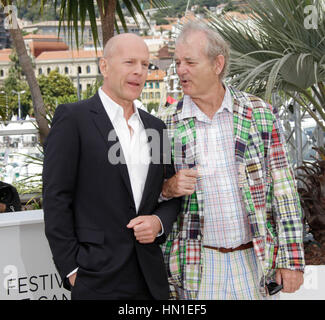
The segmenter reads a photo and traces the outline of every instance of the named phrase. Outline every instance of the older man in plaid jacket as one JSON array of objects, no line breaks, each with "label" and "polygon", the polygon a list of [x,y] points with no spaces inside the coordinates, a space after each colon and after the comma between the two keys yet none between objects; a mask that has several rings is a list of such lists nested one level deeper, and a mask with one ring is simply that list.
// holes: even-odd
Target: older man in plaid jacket
[{"label": "older man in plaid jacket", "polygon": [[219,34],[204,26],[190,23],[185,26],[176,43],[175,58],[177,71],[184,93],[183,100],[162,110],[159,115],[167,125],[169,138],[173,146],[171,155],[177,174],[164,183],[162,196],[166,198],[182,196],[182,210],[163,248],[169,278],[171,298],[178,299],[269,299],[278,297],[277,291],[294,292],[303,284],[304,259],[303,246],[303,229],[301,208],[292,170],[288,161],[284,138],[276,109],[259,98],[224,85],[222,81],[227,71],[229,56],[229,48]]}]

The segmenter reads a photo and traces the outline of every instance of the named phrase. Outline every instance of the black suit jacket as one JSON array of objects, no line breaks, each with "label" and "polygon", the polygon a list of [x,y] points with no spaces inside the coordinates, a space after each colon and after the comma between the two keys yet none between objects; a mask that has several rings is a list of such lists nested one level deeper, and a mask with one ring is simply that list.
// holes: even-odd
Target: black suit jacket
[{"label": "black suit jacket", "polygon": [[110,294],[119,288],[121,271],[135,252],[138,259],[141,270],[152,295],[156,299],[168,299],[168,286],[167,277],[159,244],[165,240],[180,209],[180,199],[174,199],[158,204],[158,198],[161,192],[163,180],[174,174],[173,165],[163,165],[164,152],[162,140],[164,135],[165,124],[160,120],[139,109],[142,121],[146,129],[156,129],[159,133],[160,139],[159,154],[160,160],[158,164],[150,163],[141,203],[137,215],[155,214],[161,219],[165,233],[152,244],[140,244],[134,237],[133,230],[126,227],[130,220],[137,216],[126,164],[113,164],[108,161],[108,149],[118,142],[108,140],[108,133],[114,129],[97,93],[92,98],[75,103],[58,106],[52,122],[52,128],[44,146],[43,189],[43,200],[45,227],[45,232],[52,252],[55,265],[64,283],[65,288],[70,289],[66,276],[79,266],[77,281],[81,281],[90,290],[106,294]]}]

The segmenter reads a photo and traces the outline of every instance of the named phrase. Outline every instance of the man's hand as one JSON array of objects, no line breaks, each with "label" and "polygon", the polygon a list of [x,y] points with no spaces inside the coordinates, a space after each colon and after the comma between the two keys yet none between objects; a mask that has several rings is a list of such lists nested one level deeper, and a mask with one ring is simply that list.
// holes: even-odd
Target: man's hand
[{"label": "man's hand", "polygon": [[278,284],[282,284],[283,286],[282,292],[287,293],[292,293],[298,290],[303,283],[304,282],[303,273],[302,271],[296,271],[287,269],[283,269],[281,268],[276,270],[276,275],[275,279]]},{"label": "man's hand", "polygon": [[127,226],[129,228],[133,228],[135,237],[140,243],[144,244],[153,243],[155,240],[158,234],[161,230],[161,224],[159,218],[153,215],[147,215],[143,216],[139,216],[131,220]]},{"label": "man's hand", "polygon": [[168,198],[178,197],[186,195],[190,195],[194,193],[195,189],[195,185],[197,180],[198,174],[198,169],[183,169],[179,171],[173,176],[169,179],[165,181],[162,191],[162,196]]},{"label": "man's hand", "polygon": [[0,213],[1,213],[5,212],[6,208],[6,204],[2,203],[0,203]]},{"label": "man's hand", "polygon": [[68,277],[71,286],[73,287],[74,286],[77,274],[77,272],[73,273],[73,274],[69,276],[69,279]]}]

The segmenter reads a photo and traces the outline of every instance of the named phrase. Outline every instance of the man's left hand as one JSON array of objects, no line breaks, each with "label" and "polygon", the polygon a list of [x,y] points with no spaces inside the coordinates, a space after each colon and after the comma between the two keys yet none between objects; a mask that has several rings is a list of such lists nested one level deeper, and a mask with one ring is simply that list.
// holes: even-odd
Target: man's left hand
[{"label": "man's left hand", "polygon": [[152,215],[146,215],[144,216],[139,216],[131,220],[127,226],[129,228],[133,228],[135,237],[140,243],[144,244],[153,243],[155,240],[158,234],[161,230],[161,225],[159,220],[156,216]]},{"label": "man's left hand", "polygon": [[292,293],[298,290],[303,283],[304,282],[303,273],[302,271],[280,268],[276,270],[276,275],[275,279],[278,284],[282,284],[283,286],[282,292],[287,293]]}]

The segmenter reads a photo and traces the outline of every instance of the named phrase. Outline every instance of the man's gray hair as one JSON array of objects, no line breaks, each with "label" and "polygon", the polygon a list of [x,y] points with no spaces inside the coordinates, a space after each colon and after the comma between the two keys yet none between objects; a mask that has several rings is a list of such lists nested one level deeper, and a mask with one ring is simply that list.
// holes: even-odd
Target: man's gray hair
[{"label": "man's gray hair", "polygon": [[182,42],[186,41],[187,36],[195,32],[202,32],[206,35],[207,39],[206,53],[211,62],[214,62],[217,56],[220,55],[224,56],[225,60],[225,64],[223,69],[219,76],[222,81],[227,74],[229,66],[230,48],[228,44],[222,37],[217,30],[208,27],[206,24],[197,22],[190,22],[184,25],[180,34],[176,40],[176,44]]}]

